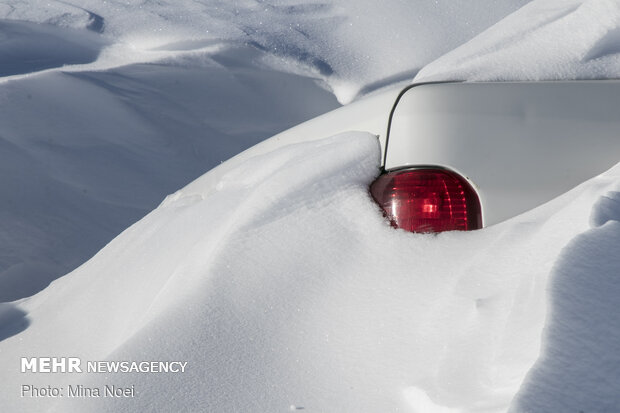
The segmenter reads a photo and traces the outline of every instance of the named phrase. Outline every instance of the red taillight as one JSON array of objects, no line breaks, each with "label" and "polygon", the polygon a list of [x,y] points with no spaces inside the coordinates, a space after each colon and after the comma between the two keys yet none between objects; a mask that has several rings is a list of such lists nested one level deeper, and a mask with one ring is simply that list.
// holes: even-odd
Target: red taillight
[{"label": "red taillight", "polygon": [[437,232],[455,230],[470,230],[482,228],[482,221],[480,201],[475,191],[467,181],[456,173],[447,170],[425,168],[394,171],[382,175],[374,181],[370,188],[372,196],[382,208],[385,214],[390,220],[393,226],[412,232]]}]

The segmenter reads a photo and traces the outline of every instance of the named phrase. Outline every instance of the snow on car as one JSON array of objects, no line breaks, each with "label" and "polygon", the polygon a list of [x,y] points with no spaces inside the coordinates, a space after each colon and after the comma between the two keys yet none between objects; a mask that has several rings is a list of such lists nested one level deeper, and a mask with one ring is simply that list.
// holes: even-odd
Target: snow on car
[{"label": "snow on car", "polygon": [[[122,233],[81,266],[32,297],[0,304],[0,405],[3,412],[273,411],[465,413],[512,412],[615,411],[619,405],[620,318],[617,314],[620,228],[620,171],[617,165],[538,207],[478,231],[447,231],[432,236],[393,229],[369,194],[369,187],[381,171],[386,125],[401,88],[378,90],[400,77],[386,68],[413,73],[435,53],[398,60],[422,42],[416,35],[395,41],[398,28],[429,27],[431,45],[451,31],[450,43],[471,38],[463,27],[480,27],[479,11],[508,13],[506,2],[479,3],[433,2],[392,2],[382,15],[385,3],[359,1],[350,9],[345,2],[183,2],[183,11],[170,2],[138,2],[142,7],[130,14],[132,3],[82,1],[82,9],[64,3],[15,2],[0,12],[71,26],[97,15],[113,42],[92,66],[57,69],[2,82],[6,105],[1,134],[10,138],[1,167],[10,171],[21,163],[24,174],[4,174],[14,196],[21,195],[26,171],[37,177],[53,172],[34,188],[56,189],[81,183],[80,191],[63,192],[62,208],[33,196],[17,206],[5,197],[10,213],[25,211],[53,222],[58,212],[79,217],[76,233],[86,241],[106,209],[96,208],[94,218],[85,220],[78,192],[103,204],[126,206],[108,180],[100,192],[85,173],[68,173],[54,158],[61,153],[69,168],[98,161],[115,161],[118,182],[168,175],[174,168],[162,168],[168,142],[177,142],[167,120],[184,132],[206,129],[245,136],[287,120],[287,102],[302,112],[303,100],[331,102],[306,78],[293,81],[301,97],[290,98],[273,65],[295,72],[309,67],[343,102],[362,92],[370,96],[267,140],[216,167],[168,197],[157,208]],[[509,76],[539,81],[549,73],[567,77],[618,77],[617,37],[620,6],[613,0],[573,1],[536,0],[461,47],[421,69],[417,80],[505,80]],[[87,157],[100,141],[79,135],[85,123],[132,133],[93,136],[112,142],[104,147],[131,157]],[[196,33],[205,25],[253,44],[212,43]],[[461,18],[459,27],[414,12],[418,5],[423,10],[447,10]],[[22,234],[26,246],[42,242],[19,222],[3,240]],[[453,165],[484,201],[484,187],[475,174]],[[50,363],[66,361],[88,367],[84,371],[48,372]],[[255,105],[269,117],[239,118],[238,104]],[[359,23],[363,28],[361,38],[343,36]],[[227,94],[221,84],[254,94]],[[55,132],[52,141],[21,138],[46,135]],[[211,116],[201,117],[201,104],[210,104]],[[110,70],[110,64],[148,62]],[[193,166],[181,156],[169,165]],[[201,151],[179,151],[194,161]],[[357,7],[371,7],[373,14],[356,13]],[[200,91],[213,86],[217,99]],[[142,366],[112,372],[113,366]],[[384,19],[377,30],[368,29],[379,18]],[[149,147],[151,135],[162,146]],[[431,214],[434,203],[421,207]],[[164,372],[168,365],[185,367]],[[284,42],[277,35],[292,33]]]},{"label": "snow on car", "polygon": [[348,130],[366,131],[377,136],[381,145],[383,174],[371,187],[372,194],[394,226],[416,232],[438,232],[448,230],[471,230],[498,223],[538,206],[614,166],[620,159],[620,81],[612,80],[513,82],[438,82],[411,85],[402,90],[391,88],[328,113],[283,132],[240,155],[241,159],[284,145],[336,134]]},{"label": "snow on car", "polygon": [[400,95],[391,114],[383,166],[390,173],[381,179],[381,192],[377,188],[373,193],[392,221],[401,227],[420,232],[455,229],[474,229],[498,223],[547,202],[588,179],[609,169],[620,161],[620,81],[594,81],[434,83],[410,86]]}]

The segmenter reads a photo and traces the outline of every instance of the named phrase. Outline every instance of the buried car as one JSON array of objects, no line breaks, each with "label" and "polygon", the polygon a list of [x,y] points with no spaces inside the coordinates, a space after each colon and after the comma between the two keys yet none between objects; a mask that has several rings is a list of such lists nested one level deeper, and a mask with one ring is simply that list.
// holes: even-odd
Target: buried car
[{"label": "buried car", "polygon": [[283,132],[233,158],[231,165],[248,157],[291,143],[317,139],[350,130],[367,131],[378,136],[382,149],[381,176],[371,185],[370,192],[394,226],[413,232],[439,232],[449,230],[471,230],[498,223],[545,203],[588,179],[605,171],[620,161],[620,80],[575,80],[570,81],[486,82],[447,82],[414,84],[402,89],[387,89],[325,114]]},{"label": "buried car", "polygon": [[395,224],[411,231],[432,232],[454,229],[474,229],[494,224],[538,206],[620,162],[620,81],[550,81],[545,82],[445,83],[410,86],[400,94],[392,111],[387,133],[383,164],[386,173],[373,186],[373,194]]}]

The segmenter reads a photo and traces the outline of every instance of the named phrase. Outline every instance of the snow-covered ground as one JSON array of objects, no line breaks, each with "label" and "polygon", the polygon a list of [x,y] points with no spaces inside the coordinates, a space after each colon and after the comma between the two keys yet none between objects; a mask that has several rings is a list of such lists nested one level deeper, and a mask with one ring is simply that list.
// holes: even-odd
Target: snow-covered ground
[{"label": "snow-covered ground", "polygon": [[[620,171],[617,167],[537,209],[482,231],[428,236],[393,230],[383,219],[366,191],[379,165],[379,144],[374,136],[358,131],[284,147],[223,165],[176,190],[238,152],[287,127],[387,85],[407,79],[497,79],[619,76],[620,3],[612,0],[560,0],[459,2],[282,1],[82,2],[32,1],[0,4],[0,170],[0,362],[0,405],[3,411],[321,411],[495,412],[614,411],[620,404],[620,316],[615,308],[620,291]],[[20,373],[20,357],[78,357],[85,361],[187,361],[183,373]],[[106,385],[135,387],[134,398],[66,397],[69,387],[102,388]],[[62,388],[65,397],[22,397],[23,386]],[[172,192],[160,206],[123,232],[85,264],[45,288],[48,283],[78,265]]]},{"label": "snow-covered ground", "polygon": [[[0,300],[7,301],[31,295],[86,260],[115,236],[158,204],[164,197],[221,162],[272,134],[338,105],[336,99],[308,78],[263,68],[250,59],[261,53],[241,45],[206,56],[188,57],[169,63],[135,64],[101,72],[85,71],[67,73],[56,71],[4,83],[0,87],[3,104],[0,119],[1,170],[0,187],[3,194],[0,227],[5,238],[0,263]],[[303,95],[303,100],[292,101],[287,97]]]},{"label": "snow-covered ground", "polygon": [[422,65],[468,39],[525,2],[499,1],[493,10],[461,5],[448,1],[418,4],[350,1],[334,2],[190,1],[84,1],[77,3],[32,0],[0,2],[0,146],[0,192],[6,194],[0,206],[0,301],[9,301],[32,295],[88,259],[117,234],[151,210],[169,194],[235,154],[276,133],[333,108],[357,95],[393,82],[411,79]]}]

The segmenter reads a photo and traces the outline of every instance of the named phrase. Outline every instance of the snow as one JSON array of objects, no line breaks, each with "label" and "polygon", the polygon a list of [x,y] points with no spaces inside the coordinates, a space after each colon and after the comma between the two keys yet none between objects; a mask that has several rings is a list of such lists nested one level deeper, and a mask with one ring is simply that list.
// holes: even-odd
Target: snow
[{"label": "snow", "polygon": [[[57,411],[81,411],[86,404],[89,408],[120,411],[148,410],[155,402],[160,410],[281,411],[292,404],[316,411],[504,411],[539,354],[547,300],[559,300],[570,308],[550,311],[546,331],[559,331],[561,344],[578,329],[581,346],[556,346],[567,352],[534,365],[543,377],[517,395],[519,403],[543,403],[553,412],[565,400],[535,393],[567,376],[559,369],[546,370],[566,357],[577,359],[604,396],[599,403],[618,403],[614,382],[601,387],[599,378],[613,378],[606,369],[589,369],[600,353],[611,370],[617,364],[614,335],[601,343],[600,312],[584,311],[594,319],[571,317],[595,297],[609,297],[601,304],[603,311],[614,305],[616,260],[597,265],[615,247],[617,221],[590,223],[590,215],[617,218],[620,210],[608,201],[618,189],[618,168],[592,180],[546,206],[499,225],[474,233],[447,233],[431,237],[394,231],[382,218],[365,189],[376,173],[380,151],[375,137],[370,134],[352,133],[317,141],[293,145],[249,159],[228,171],[214,188],[202,185],[208,174],[168,198],[158,209],[124,232],[86,264],[20,305],[21,312],[11,315],[14,324],[25,317],[33,324],[3,343],[2,356],[5,376],[16,374],[9,360],[40,354],[67,354],[89,360],[185,360],[190,367],[183,376],[128,374],[105,377],[93,373],[78,377],[86,386],[104,383],[127,385],[138,383],[141,396],[125,404],[114,399],[3,399],[3,406],[50,407]],[[19,378],[34,385],[49,383],[48,375],[25,374]],[[579,247],[579,239],[604,228],[603,232]],[[57,385],[77,380],[72,376],[55,378]],[[572,264],[586,262],[584,273]],[[562,380],[561,395],[571,394]],[[600,283],[590,279],[599,271]],[[544,289],[551,282],[549,298]],[[575,275],[583,281],[574,286]]]},{"label": "snow", "polygon": [[[8,82],[1,88],[0,141],[2,157],[0,183],[1,192],[12,196],[2,199],[0,227],[8,249],[0,257],[0,300],[9,301],[31,295],[86,260],[123,229],[140,218],[159,203],[164,196],[240,151],[281,130],[338,105],[335,99],[309,78],[266,69],[240,57],[260,56],[259,52],[243,47],[236,47],[204,57],[185,57],[182,62],[163,64],[136,64],[102,72],[49,72]],[[290,95],[303,95],[305,99],[291,102]]]},{"label": "snow", "polygon": [[482,81],[511,80],[544,80],[618,78],[620,74],[620,3],[615,0],[537,0],[528,4],[460,47],[444,55],[421,70],[416,77],[416,81],[451,80],[473,80]]},{"label": "snow", "polygon": [[[269,3],[252,1],[202,2],[83,1],[79,3],[35,1],[8,1],[0,5],[0,74],[0,143],[2,150],[0,190],[8,195],[0,209],[0,235],[8,247],[0,256],[0,300],[9,301],[32,295],[85,261],[121,231],[157,205],[163,197],[237,153],[286,128],[330,110],[360,93],[367,93],[392,82],[409,80],[419,67],[492,24],[524,2],[498,1],[493,10],[475,6],[463,21],[465,6],[448,1],[416,5],[395,1],[388,9],[373,2],[299,3],[287,1]],[[395,32],[383,33],[384,27],[392,27],[397,21],[401,27]],[[48,205],[43,214],[39,205]]]},{"label": "snow", "polygon": [[[552,317],[543,337],[544,342],[543,355],[532,370],[514,405],[513,411],[567,411],[578,406],[580,411],[614,411],[620,402],[617,389],[620,376],[620,361],[617,357],[620,351],[620,324],[615,303],[620,292],[619,274],[620,262],[616,247],[620,239],[620,211],[616,202],[614,212],[604,224],[594,224],[591,229],[573,238],[561,254],[554,266],[553,278],[549,289],[551,293],[549,304]],[[593,211],[593,215],[599,214],[610,198],[604,195],[598,201]],[[614,190],[610,196],[617,198],[620,193]]]},{"label": "snow", "polygon": [[[376,411],[447,412],[610,411],[620,404],[620,318],[616,316],[620,262],[616,253],[620,230],[620,169],[619,165],[545,205],[500,224],[470,233],[412,234],[390,228],[368,195],[367,186],[378,173],[380,146],[370,133],[354,132],[247,153],[203,174],[234,154],[283,129],[359,96],[418,74],[416,79],[460,78],[490,80],[515,78],[618,77],[616,41],[620,10],[614,1],[487,1],[473,5],[450,2],[328,2],[99,2],[84,0],[77,7],[64,2],[6,2],[0,5],[2,42],[0,92],[0,188],[6,196],[0,199],[0,403],[3,411]],[[188,361],[185,373],[20,373],[20,357],[78,357],[85,361]],[[19,397],[23,386],[136,386],[134,398]],[[95,256],[65,276],[58,278],[99,250]],[[157,208],[129,227],[172,191]]]},{"label": "snow", "polygon": [[410,2],[401,0],[376,1],[368,0],[299,1],[287,0],[184,1],[107,0],[82,0],[78,2],[31,0],[27,2],[10,0],[0,7],[0,17],[53,24],[62,27],[99,29],[105,38],[114,41],[90,68],[107,68],[132,62],[144,62],[196,51],[214,44],[227,43],[250,44],[269,53],[272,66],[310,73],[322,79],[327,87],[335,93],[341,103],[349,102],[359,94],[398,80],[410,80],[422,66],[461,44],[524,4],[528,0],[494,0],[472,4],[447,0]]}]

